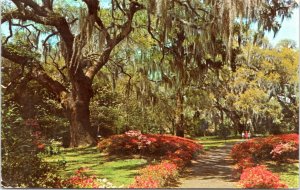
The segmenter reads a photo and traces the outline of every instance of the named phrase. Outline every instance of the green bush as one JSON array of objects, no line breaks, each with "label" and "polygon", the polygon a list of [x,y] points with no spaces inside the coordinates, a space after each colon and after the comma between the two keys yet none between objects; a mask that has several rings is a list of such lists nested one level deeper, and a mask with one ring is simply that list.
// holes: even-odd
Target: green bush
[{"label": "green bush", "polygon": [[2,185],[6,187],[55,187],[56,182],[59,180],[59,176],[55,175],[55,167],[43,162],[38,153],[44,149],[44,144],[40,143],[36,136],[37,132],[33,130],[32,122],[26,123],[20,116],[18,107],[9,105],[11,106],[4,106],[2,112],[2,140],[1,138],[2,147],[1,151],[2,155],[1,159],[2,159],[1,165],[2,169]]},{"label": "green bush", "polygon": [[228,126],[222,125],[220,125],[220,127],[218,131],[218,136],[226,140],[229,135],[230,137],[231,131]]}]

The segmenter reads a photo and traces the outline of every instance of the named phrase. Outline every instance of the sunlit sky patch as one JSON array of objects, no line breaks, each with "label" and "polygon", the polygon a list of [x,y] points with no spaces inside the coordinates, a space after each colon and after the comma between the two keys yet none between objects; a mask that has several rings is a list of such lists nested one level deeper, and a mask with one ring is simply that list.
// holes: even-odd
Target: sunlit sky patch
[{"label": "sunlit sky patch", "polygon": [[298,48],[299,46],[299,10],[300,8],[298,6],[293,12],[293,14],[291,18],[288,18],[283,21],[281,29],[279,31],[275,37],[274,39],[274,33],[272,32],[267,32],[265,33],[267,38],[271,41],[269,42],[274,45],[283,39],[290,39],[295,41],[297,45]]}]

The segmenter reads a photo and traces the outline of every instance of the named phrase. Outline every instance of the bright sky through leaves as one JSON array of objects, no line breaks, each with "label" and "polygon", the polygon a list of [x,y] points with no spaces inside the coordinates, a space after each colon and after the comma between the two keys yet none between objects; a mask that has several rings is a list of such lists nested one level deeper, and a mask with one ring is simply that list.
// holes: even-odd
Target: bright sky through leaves
[{"label": "bright sky through leaves", "polygon": [[295,41],[297,45],[298,49],[299,47],[299,7],[293,11],[293,14],[291,18],[288,18],[283,21],[281,29],[280,29],[275,38],[273,38],[274,34],[273,32],[266,32],[266,35],[272,44],[274,45],[283,39],[290,39]]}]

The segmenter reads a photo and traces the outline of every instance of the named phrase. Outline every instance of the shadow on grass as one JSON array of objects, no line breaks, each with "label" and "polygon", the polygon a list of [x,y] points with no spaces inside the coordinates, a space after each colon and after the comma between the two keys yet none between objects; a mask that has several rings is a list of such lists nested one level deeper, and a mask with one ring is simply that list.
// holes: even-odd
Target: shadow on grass
[{"label": "shadow on grass", "polygon": [[206,142],[204,140],[203,145],[217,144],[220,144],[221,145],[225,143],[225,141],[220,141]]},{"label": "shadow on grass", "polygon": [[120,166],[114,167],[114,169],[121,170],[137,170],[141,168],[146,166],[147,165],[148,165],[147,161],[146,163],[143,163],[134,165],[130,165]]},{"label": "shadow on grass", "polygon": [[270,162],[266,163],[269,168],[274,172],[278,173],[280,172],[284,172],[288,174],[295,175],[299,175],[298,171],[298,167],[297,166],[293,164],[285,163],[279,164],[279,165],[273,162]]},{"label": "shadow on grass", "polygon": [[[204,140],[202,141],[208,140],[206,141],[213,140],[218,140],[220,141],[225,140],[224,138],[216,136],[207,136],[203,137],[196,137],[192,139],[195,140]],[[226,140],[241,139],[241,137],[239,136],[230,136],[226,138]]]},{"label": "shadow on grass", "polygon": [[103,158],[105,158],[105,161],[111,162],[112,161],[118,161],[130,159],[143,159],[147,161],[146,165],[147,164],[153,164],[157,161],[160,161],[161,157],[162,156],[146,155],[141,155],[137,154],[129,155],[121,155],[117,154],[119,155],[107,155]]},{"label": "shadow on grass", "polygon": [[68,153],[78,152],[87,153],[91,153],[98,152],[98,150],[96,146],[87,146],[85,147],[81,147],[71,148],[67,148],[63,149],[63,152]]},{"label": "shadow on grass", "polygon": [[140,159],[142,158],[138,155],[121,155],[117,154],[119,155],[107,155],[104,157],[106,161],[110,162],[111,161],[117,161],[129,159]]}]

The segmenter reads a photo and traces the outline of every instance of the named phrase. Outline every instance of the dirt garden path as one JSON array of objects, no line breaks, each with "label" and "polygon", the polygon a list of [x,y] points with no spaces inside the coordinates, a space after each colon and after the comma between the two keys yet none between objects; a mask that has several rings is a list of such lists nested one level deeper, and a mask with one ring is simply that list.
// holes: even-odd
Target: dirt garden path
[{"label": "dirt garden path", "polygon": [[237,183],[237,179],[233,179],[232,174],[233,166],[233,162],[230,156],[230,152],[232,147],[235,143],[229,143],[222,147],[216,148],[206,151],[205,154],[200,154],[196,160],[192,161],[192,166],[186,169],[179,182],[177,186],[179,188],[238,188]]}]

